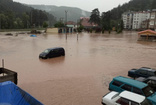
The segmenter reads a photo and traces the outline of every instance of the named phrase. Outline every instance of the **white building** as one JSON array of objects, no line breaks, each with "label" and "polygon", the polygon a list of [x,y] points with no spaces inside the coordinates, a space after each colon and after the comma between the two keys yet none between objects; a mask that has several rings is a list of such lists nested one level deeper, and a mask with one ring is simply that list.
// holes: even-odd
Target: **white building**
[{"label": "white building", "polygon": [[126,29],[132,29],[133,16],[133,12],[126,12],[122,14],[122,17],[125,30]]},{"label": "white building", "polygon": [[149,28],[156,30],[156,9],[153,9],[150,16]]},{"label": "white building", "polygon": [[142,11],[144,12],[134,12],[133,15],[133,20],[132,29],[140,29],[141,27],[142,22],[149,19],[150,17],[150,12],[146,12]]}]

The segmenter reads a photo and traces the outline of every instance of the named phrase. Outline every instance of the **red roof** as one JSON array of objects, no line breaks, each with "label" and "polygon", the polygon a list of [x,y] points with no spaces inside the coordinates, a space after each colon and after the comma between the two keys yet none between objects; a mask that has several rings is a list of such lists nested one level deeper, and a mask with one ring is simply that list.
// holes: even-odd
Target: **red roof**
[{"label": "red roof", "polygon": [[148,34],[149,35],[156,35],[156,32],[152,30],[148,29],[149,30],[145,30],[137,33],[140,35],[142,34],[146,35]]},{"label": "red roof", "polygon": [[81,18],[83,17],[79,18],[82,20],[81,23],[83,26],[88,27],[97,26],[97,24],[92,24],[89,22],[90,18]]},{"label": "red roof", "polygon": [[72,21],[69,21],[65,24],[70,25],[76,25],[76,23]]}]

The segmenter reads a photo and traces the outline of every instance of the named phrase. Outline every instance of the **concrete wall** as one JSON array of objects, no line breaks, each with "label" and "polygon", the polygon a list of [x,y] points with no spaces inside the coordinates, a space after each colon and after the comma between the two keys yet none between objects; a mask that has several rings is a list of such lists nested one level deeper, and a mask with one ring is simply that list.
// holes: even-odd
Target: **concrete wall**
[{"label": "concrete wall", "polygon": [[49,33],[58,33],[58,28],[47,28],[46,32]]}]

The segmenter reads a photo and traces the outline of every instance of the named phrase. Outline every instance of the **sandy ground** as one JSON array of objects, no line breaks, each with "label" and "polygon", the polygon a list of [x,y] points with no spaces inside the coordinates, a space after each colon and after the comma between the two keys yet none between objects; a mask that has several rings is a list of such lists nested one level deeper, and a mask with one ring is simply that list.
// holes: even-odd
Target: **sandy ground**
[{"label": "sandy ground", "polygon": [[[76,34],[68,34],[68,37],[66,41],[65,35],[47,34],[41,34],[36,37],[31,37],[27,34],[18,34],[18,36],[15,36],[15,32],[13,36],[7,36],[3,33],[0,33],[0,58],[5,60],[5,67],[12,70],[18,72],[18,86],[29,93],[41,102],[46,105],[101,105],[101,99],[103,95],[110,91],[108,89],[109,83],[113,77],[121,75],[127,77],[127,73],[129,69],[135,68],[139,68],[143,66],[148,67],[156,68],[156,56],[155,58],[156,50],[156,42],[137,41],[138,37],[136,32],[125,31],[125,32],[121,34],[117,34],[113,33],[109,35],[108,33],[103,34],[85,33],[79,34],[78,39]],[[65,48],[66,53],[65,57],[60,57],[51,59],[43,60],[39,59],[38,56],[41,52],[47,48],[55,47],[60,46]]]}]

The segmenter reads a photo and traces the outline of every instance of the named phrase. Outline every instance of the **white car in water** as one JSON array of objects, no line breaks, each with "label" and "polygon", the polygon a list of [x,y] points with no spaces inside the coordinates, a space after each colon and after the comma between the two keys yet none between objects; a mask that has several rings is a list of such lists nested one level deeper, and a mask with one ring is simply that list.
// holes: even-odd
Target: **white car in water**
[{"label": "white car in water", "polygon": [[153,105],[145,98],[147,97],[138,94],[127,91],[124,91],[120,93],[113,91],[110,92],[103,96],[101,104],[102,103],[104,105]]}]

